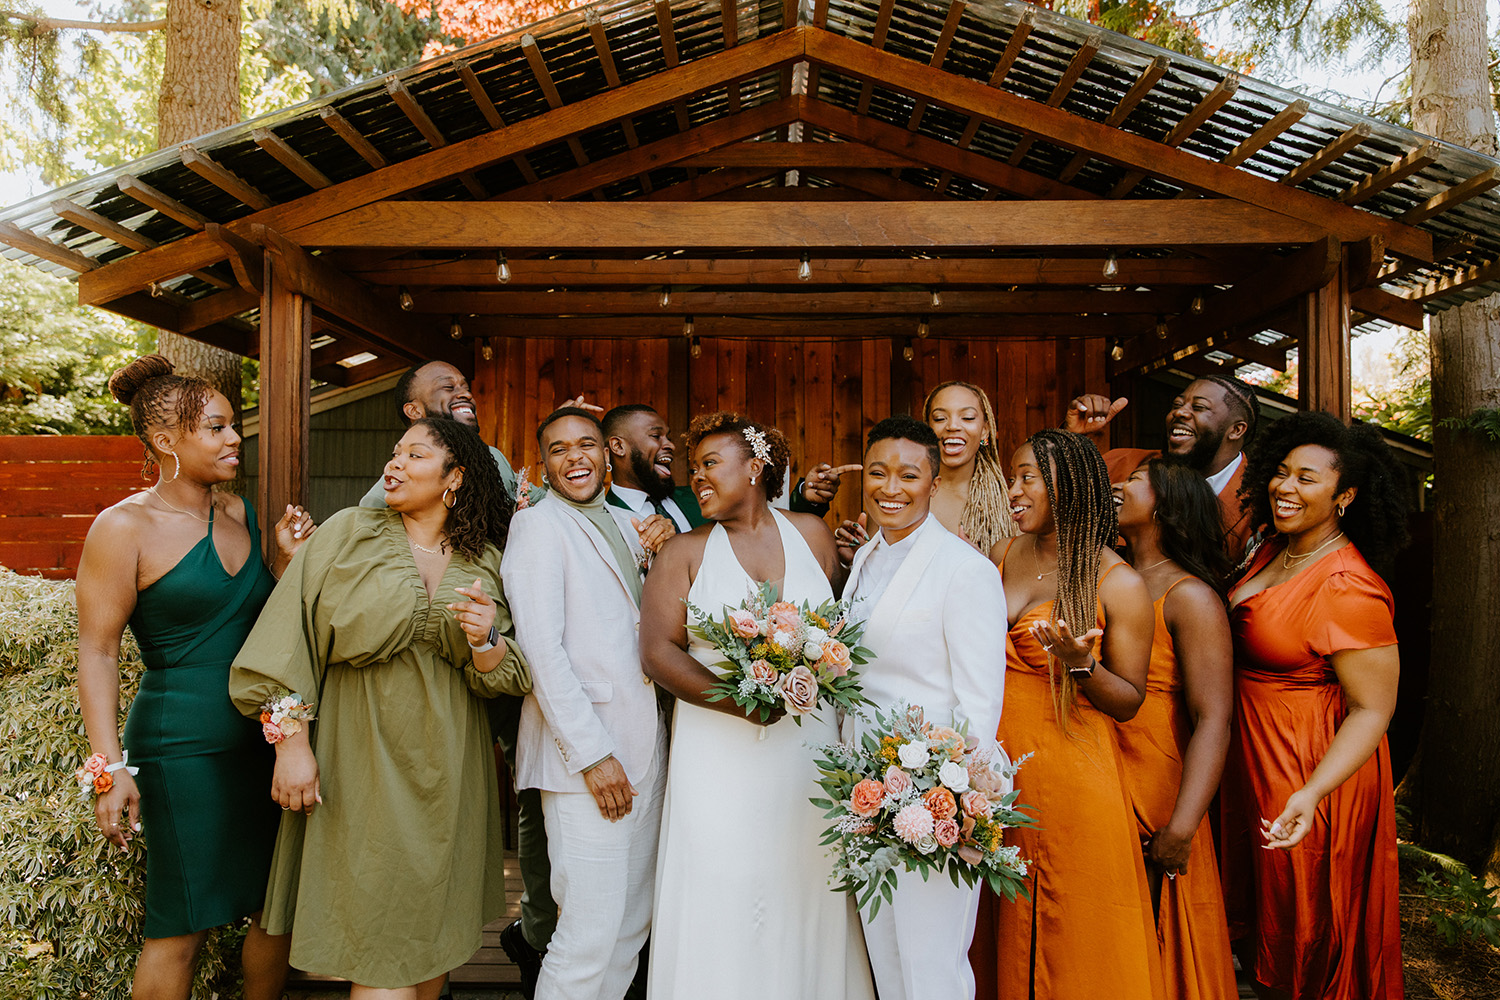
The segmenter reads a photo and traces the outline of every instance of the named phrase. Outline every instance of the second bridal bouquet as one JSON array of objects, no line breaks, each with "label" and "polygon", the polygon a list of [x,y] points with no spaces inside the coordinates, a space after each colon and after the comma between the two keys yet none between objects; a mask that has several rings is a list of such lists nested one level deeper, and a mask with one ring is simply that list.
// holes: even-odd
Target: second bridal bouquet
[{"label": "second bridal bouquet", "polygon": [[1005,846],[1003,832],[1010,827],[1035,826],[1035,819],[1018,806],[1012,779],[1029,754],[1012,764],[999,748],[979,747],[959,730],[925,721],[922,709],[899,705],[888,713],[879,713],[857,744],[841,743],[822,746],[818,781],[828,797],[811,800],[836,822],[826,830],[822,845],[832,845],[835,862],[830,884],[854,896],[858,905],[874,917],[883,901],[891,902],[898,868],[920,873],[923,879],[946,872],[955,884],[986,881],[995,892],[1013,901],[1018,893],[1026,896],[1027,863],[1016,846]]},{"label": "second bridal bouquet", "polygon": [[775,600],[772,586],[763,583],[737,608],[727,608],[718,620],[688,602],[688,631],[716,647],[726,658],[717,665],[727,670],[710,689],[709,702],[730,699],[748,713],[757,711],[761,722],[766,722],[779,705],[797,722],[823,705],[831,705],[849,714],[865,701],[853,667],[867,662],[871,652],[858,644],[865,627],[863,622],[852,620],[848,603],[831,600],[815,608]]}]

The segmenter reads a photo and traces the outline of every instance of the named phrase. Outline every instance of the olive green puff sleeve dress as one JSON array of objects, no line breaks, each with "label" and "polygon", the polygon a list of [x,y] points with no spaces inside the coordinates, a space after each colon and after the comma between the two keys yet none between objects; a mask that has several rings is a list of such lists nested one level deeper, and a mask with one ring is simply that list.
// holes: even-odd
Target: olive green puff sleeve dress
[{"label": "olive green puff sleeve dress", "polygon": [[453,589],[480,580],[498,605],[497,627],[508,636],[514,632],[501,589],[501,553],[490,546],[476,562],[455,553],[430,602],[397,512],[352,507],[333,516],[304,544],[273,593],[230,670],[230,696],[240,711],[252,717],[277,687],[300,695],[316,712],[309,735],[318,761],[322,802],[309,818],[298,812],[283,812],[266,897],[263,926],[272,934],[292,932],[291,965],[372,987],[393,988],[420,983],[465,963],[481,945],[481,927],[504,911],[502,832],[492,742],[482,698],[530,691],[530,676],[513,642],[501,666],[486,674],[474,670],[466,636],[445,605],[462,598]]}]

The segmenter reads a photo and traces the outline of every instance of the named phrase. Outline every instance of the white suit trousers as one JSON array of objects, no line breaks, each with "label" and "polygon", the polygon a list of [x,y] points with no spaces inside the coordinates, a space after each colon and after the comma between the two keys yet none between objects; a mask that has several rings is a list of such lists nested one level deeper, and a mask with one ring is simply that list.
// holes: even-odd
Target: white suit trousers
[{"label": "white suit trousers", "polygon": [[663,740],[629,814],[613,824],[603,817],[591,792],[541,792],[551,867],[551,888],[560,910],[557,926],[544,958],[535,993],[537,1000],[621,1000],[633,979],[640,952],[649,932],[654,891],[656,857],[666,772]]},{"label": "white suit trousers", "polygon": [[883,903],[873,920],[861,911],[867,947],[880,1000],[975,1000],[975,981],[967,954],[974,934],[980,890],[954,885],[946,872],[932,873],[925,883],[918,873],[899,871],[892,903]]}]

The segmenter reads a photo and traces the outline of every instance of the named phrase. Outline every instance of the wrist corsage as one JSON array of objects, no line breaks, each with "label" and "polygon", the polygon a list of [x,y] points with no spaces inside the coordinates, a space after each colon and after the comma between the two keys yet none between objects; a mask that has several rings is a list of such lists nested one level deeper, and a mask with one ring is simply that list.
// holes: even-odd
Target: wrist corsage
[{"label": "wrist corsage", "polygon": [[259,718],[264,736],[268,743],[278,744],[302,731],[304,724],[315,720],[310,706],[301,702],[299,696],[279,688],[263,705]]},{"label": "wrist corsage", "polygon": [[140,768],[128,765],[128,751],[122,753],[122,760],[111,765],[104,754],[98,753],[90,755],[75,773],[75,779],[79,784],[81,795],[86,799],[91,794],[104,794],[111,790],[114,784],[113,772],[124,770],[134,777]]}]

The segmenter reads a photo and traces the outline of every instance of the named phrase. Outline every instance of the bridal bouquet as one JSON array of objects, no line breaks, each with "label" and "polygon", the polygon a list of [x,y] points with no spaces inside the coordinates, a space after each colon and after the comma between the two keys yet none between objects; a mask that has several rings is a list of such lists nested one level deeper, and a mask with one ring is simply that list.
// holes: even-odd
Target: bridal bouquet
[{"label": "bridal bouquet", "polygon": [[822,845],[832,845],[836,860],[829,884],[851,894],[873,918],[883,901],[891,902],[898,866],[921,873],[923,880],[946,869],[955,885],[984,879],[994,891],[1013,901],[1018,893],[1026,896],[1027,863],[1016,846],[1005,847],[1003,833],[1007,827],[1034,826],[1036,821],[1016,804],[1018,793],[1012,789],[1014,775],[1029,754],[1012,764],[998,748],[980,748],[960,730],[924,721],[922,709],[899,705],[888,714],[876,713],[876,724],[864,733],[858,745],[839,743],[822,746],[818,781],[828,797],[811,800],[836,822],[826,830]]},{"label": "bridal bouquet", "polygon": [[778,704],[800,725],[802,716],[812,713],[823,703],[849,713],[866,701],[852,667],[867,662],[871,652],[858,644],[865,623],[851,619],[849,603],[830,600],[815,608],[775,600],[772,586],[762,583],[738,608],[727,608],[718,620],[688,602],[688,631],[716,647],[726,658],[715,666],[726,669],[720,680],[709,688],[709,702],[731,699],[748,714],[757,709],[761,723],[767,721]]}]

